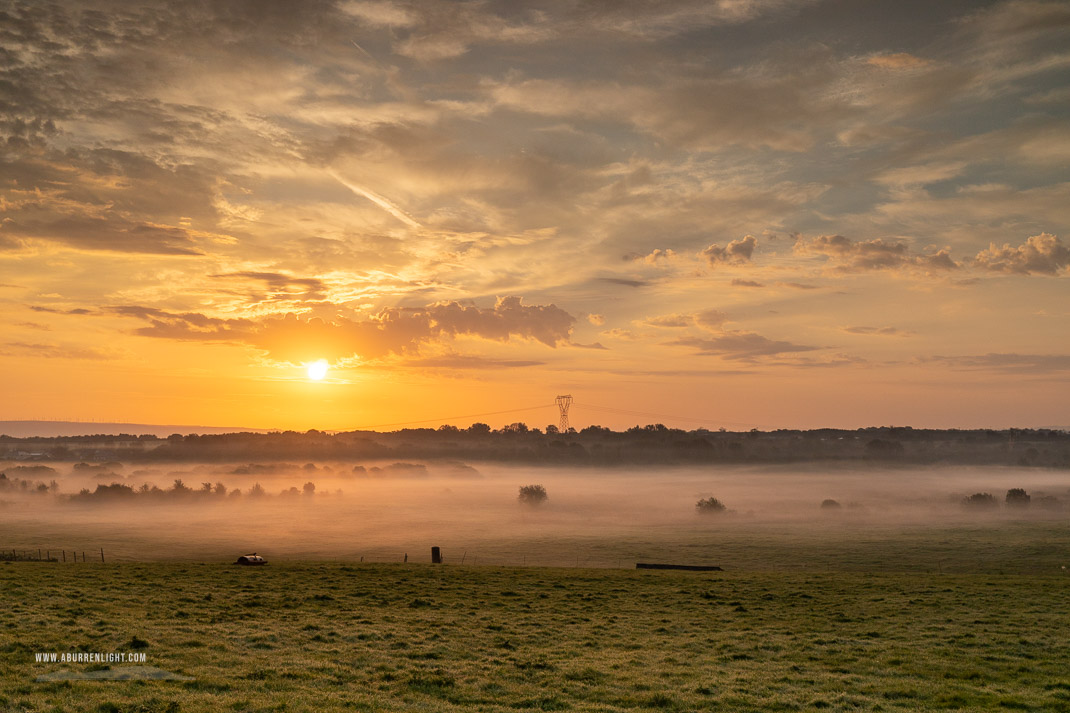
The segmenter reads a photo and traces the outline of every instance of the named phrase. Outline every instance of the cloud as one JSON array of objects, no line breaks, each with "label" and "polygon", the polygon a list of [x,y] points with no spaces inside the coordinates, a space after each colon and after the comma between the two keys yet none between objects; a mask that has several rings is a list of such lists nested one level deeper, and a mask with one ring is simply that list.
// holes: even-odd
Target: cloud
[{"label": "cloud", "polygon": [[573,344],[570,339],[574,317],[554,305],[524,305],[520,297],[500,297],[492,309],[452,302],[443,302],[419,308],[386,308],[363,320],[306,318],[293,313],[256,320],[240,318],[217,318],[198,313],[174,313],[149,307],[127,306],[111,308],[114,313],[147,321],[149,325],[135,330],[138,335],[181,340],[208,341],[230,341],[262,349],[272,361],[300,364],[323,358],[335,363],[351,360],[373,360],[391,356],[416,356],[422,344],[444,341],[457,336],[473,336],[505,343],[515,338],[539,342],[549,347]]},{"label": "cloud", "polygon": [[156,308],[132,305],[111,307],[110,311],[118,315],[137,318],[149,322],[148,326],[135,329],[134,333],[143,336],[189,341],[244,341],[250,338],[255,332],[258,323],[253,320],[242,318],[217,318],[194,312],[176,313]]},{"label": "cloud", "polygon": [[630,341],[636,341],[642,338],[640,335],[633,331],[619,328],[612,328],[600,332],[601,335],[609,338]]},{"label": "cloud", "polygon": [[722,264],[741,264],[750,262],[754,251],[757,245],[757,239],[751,235],[746,235],[743,239],[729,242],[724,248],[717,244],[712,244],[701,251],[700,255],[705,258],[708,264],[712,267]]},{"label": "cloud", "polygon": [[59,309],[45,306],[35,305],[28,305],[27,307],[33,311],[45,313],[62,314],[81,315],[92,314],[94,311],[86,308]]},{"label": "cloud", "polygon": [[739,279],[733,279],[730,284],[733,286],[744,287],[760,288],[765,287],[765,284],[756,281]]},{"label": "cloud", "polygon": [[596,326],[601,326],[605,324],[605,316],[601,314],[590,313],[586,317],[589,323]]},{"label": "cloud", "polygon": [[143,222],[134,222],[110,213],[99,216],[73,216],[41,219],[12,217],[4,225],[4,230],[19,238],[34,238],[63,243],[82,249],[183,256],[198,256],[204,254],[194,241],[190,231],[180,227]]},{"label": "cloud", "polygon": [[826,235],[812,238],[808,240],[800,236],[793,245],[793,253],[802,256],[823,256],[828,258],[828,265],[834,270],[840,272],[861,272],[873,270],[918,270],[930,273],[951,271],[960,267],[951,259],[949,250],[945,248],[928,254],[913,254],[906,242],[898,240],[885,240],[880,238],[863,241],[853,241],[841,235]]},{"label": "cloud", "polygon": [[1070,355],[1060,354],[1046,354],[988,353],[980,355],[943,356],[937,355],[916,358],[914,362],[926,364],[942,364],[958,369],[1006,372],[1024,375],[1065,372],[1070,371]]},{"label": "cloud", "polygon": [[595,278],[602,282],[629,287],[636,288],[647,286],[650,282],[643,280],[608,277]]},{"label": "cloud", "polygon": [[378,27],[404,28],[416,24],[417,19],[413,12],[398,3],[366,0],[362,1],[351,0],[340,5],[342,12],[357,18],[371,26]]},{"label": "cloud", "polygon": [[880,54],[871,56],[866,60],[869,64],[883,69],[900,70],[907,70],[920,68],[929,64],[928,60],[903,52],[904,53]]},{"label": "cloud", "polygon": [[0,355],[9,356],[27,356],[37,358],[46,358],[90,360],[104,360],[116,358],[117,354],[110,350],[71,344],[9,342],[0,344]]},{"label": "cloud", "polygon": [[497,359],[475,355],[451,354],[433,357],[410,359],[404,363],[404,367],[417,368],[459,369],[499,369],[516,368],[545,365],[544,361],[530,360],[519,360]]},{"label": "cloud", "polygon": [[1058,236],[1046,233],[1029,237],[1022,245],[1014,246],[1006,244],[998,248],[994,242],[985,250],[978,253],[973,262],[975,266],[991,271],[1025,275],[1034,274],[1056,275],[1070,264],[1070,248],[1064,245]]},{"label": "cloud", "polygon": [[894,336],[907,336],[913,333],[889,326],[885,327],[860,326],[851,326],[841,328],[844,332],[852,334],[863,335]]},{"label": "cloud", "polygon": [[268,288],[266,292],[256,294],[252,296],[255,302],[302,301],[321,301],[326,299],[326,286],[322,279],[316,278],[300,278],[276,272],[266,272],[244,271],[211,275],[212,278],[260,282]]},{"label": "cloud", "polygon": [[696,325],[702,328],[710,330],[715,330],[720,328],[727,321],[728,317],[725,313],[715,309],[710,309],[699,312],[694,316],[694,321]]},{"label": "cloud", "polygon": [[721,335],[710,338],[687,337],[668,342],[668,344],[693,348],[697,354],[719,356],[732,360],[751,361],[763,357],[819,350],[824,347],[800,345],[785,341],[771,340],[754,332],[740,331],[725,331]]},{"label": "cloud", "polygon": [[656,327],[667,328],[678,328],[689,327],[694,323],[694,319],[693,315],[687,314],[666,314],[641,320],[639,324]]},{"label": "cloud", "polygon": [[648,254],[644,255],[637,253],[629,253],[623,256],[624,261],[642,261],[652,265],[662,260],[668,260],[676,257],[676,253],[670,249],[662,250],[664,249],[655,249]]}]

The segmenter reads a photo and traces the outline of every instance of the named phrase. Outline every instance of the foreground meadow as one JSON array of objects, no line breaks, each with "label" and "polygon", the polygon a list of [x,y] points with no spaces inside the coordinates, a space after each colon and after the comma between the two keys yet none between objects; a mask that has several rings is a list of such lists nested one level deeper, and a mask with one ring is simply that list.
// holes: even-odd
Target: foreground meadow
[{"label": "foreground meadow", "polygon": [[[192,711],[665,710],[783,711],[788,710],[1070,710],[1070,639],[1070,589],[1061,568],[1046,574],[820,571],[733,571],[701,573],[604,569],[518,568],[280,561],[259,569],[215,563],[15,563],[0,565],[0,632],[0,709],[16,711]],[[34,663],[35,652],[121,652],[146,652],[148,665],[195,678],[191,681],[97,681],[35,682],[37,676],[61,669],[84,670],[103,666]]]}]

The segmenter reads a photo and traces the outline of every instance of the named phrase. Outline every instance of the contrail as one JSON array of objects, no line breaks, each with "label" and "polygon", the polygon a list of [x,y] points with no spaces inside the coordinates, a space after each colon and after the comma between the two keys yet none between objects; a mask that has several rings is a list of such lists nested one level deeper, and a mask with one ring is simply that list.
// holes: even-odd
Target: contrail
[{"label": "contrail", "polygon": [[343,185],[356,194],[366,198],[380,207],[401,221],[414,228],[422,228],[422,225],[417,222],[388,200],[370,190],[354,184],[347,181],[336,173],[333,169],[329,169],[328,173]]}]

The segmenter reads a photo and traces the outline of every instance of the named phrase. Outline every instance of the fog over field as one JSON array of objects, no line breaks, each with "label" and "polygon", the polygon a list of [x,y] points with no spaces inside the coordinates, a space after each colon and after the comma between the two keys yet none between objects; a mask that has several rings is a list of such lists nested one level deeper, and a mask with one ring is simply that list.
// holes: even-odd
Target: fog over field
[{"label": "fog over field", "polygon": [[[384,561],[427,561],[432,544],[442,548],[446,563],[628,567],[643,559],[752,569],[803,566],[852,567],[852,551],[866,544],[896,544],[896,565],[908,569],[938,562],[940,545],[953,548],[958,538],[999,541],[1020,523],[1040,521],[1065,529],[1070,501],[1070,474],[1060,470],[990,467],[893,468],[862,469],[840,465],[723,467],[539,468],[453,462],[330,464],[261,463],[132,465],[52,463],[55,474],[7,463],[8,486],[0,494],[5,525],[0,548],[103,550],[111,560],[191,559],[225,562],[252,550],[271,558]],[[550,497],[539,506],[518,503],[519,486],[541,483]],[[804,542],[827,555],[827,561],[801,563],[794,558],[795,546]],[[991,493],[998,502],[991,507],[964,507],[963,498],[977,492]],[[1003,502],[1010,488],[1022,488],[1032,496],[1028,506],[1012,507]],[[696,501],[713,496],[728,506],[724,513],[697,513]],[[47,494],[17,487],[19,478],[56,484]],[[118,483],[135,491],[96,493],[97,486]],[[173,490],[177,479],[190,491]],[[820,506],[830,498],[841,507]],[[208,483],[214,492],[197,492]],[[250,494],[260,484],[263,495]]]}]

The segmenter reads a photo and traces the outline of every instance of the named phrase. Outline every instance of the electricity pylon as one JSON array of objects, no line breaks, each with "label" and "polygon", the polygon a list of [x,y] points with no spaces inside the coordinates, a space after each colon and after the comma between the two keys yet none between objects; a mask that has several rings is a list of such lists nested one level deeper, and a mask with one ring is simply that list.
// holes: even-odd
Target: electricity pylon
[{"label": "electricity pylon", "polygon": [[558,395],[555,400],[560,412],[559,431],[566,434],[570,429],[568,412],[573,400],[572,395]]}]

